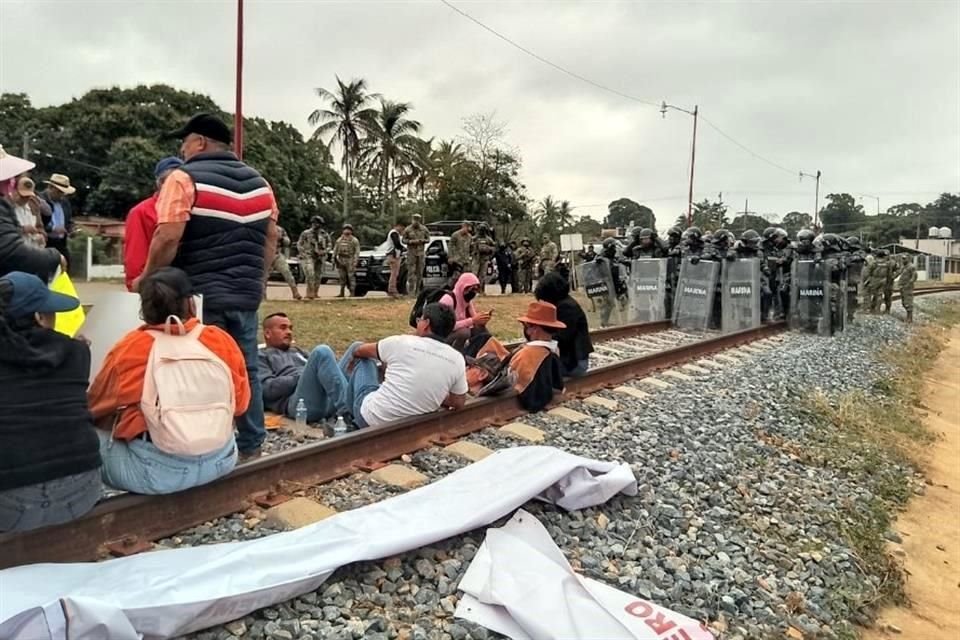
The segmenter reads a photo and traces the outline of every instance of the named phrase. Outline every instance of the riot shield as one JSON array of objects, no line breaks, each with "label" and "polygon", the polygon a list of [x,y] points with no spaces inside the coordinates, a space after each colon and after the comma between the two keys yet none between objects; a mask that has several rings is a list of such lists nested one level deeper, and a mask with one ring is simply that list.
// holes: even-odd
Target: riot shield
[{"label": "riot shield", "polygon": [[863,261],[858,261],[847,264],[846,305],[846,319],[852,320],[859,306],[859,288],[862,278]]},{"label": "riot shield", "polygon": [[674,292],[673,319],[674,325],[681,329],[704,330],[708,328],[713,309],[713,304],[720,267],[720,263],[700,260],[697,264],[692,264],[687,258],[681,264],[676,291]]},{"label": "riot shield", "polygon": [[668,259],[635,259],[631,264],[628,291],[629,302],[628,311],[628,322],[637,323],[660,321],[666,319],[666,295],[668,272]]},{"label": "riot shield", "polygon": [[585,310],[589,321],[592,326],[608,327],[618,325],[623,323],[609,264],[606,259],[597,259],[582,264],[578,267],[580,280],[584,287],[584,291],[590,302],[589,308]]},{"label": "riot shield", "polygon": [[757,327],[761,322],[761,304],[760,261],[754,258],[725,261],[722,266],[721,329],[725,333]]},{"label": "riot shield", "polygon": [[792,261],[791,276],[791,291],[789,323],[791,329],[827,336],[832,334],[829,294],[831,286],[827,265],[823,262],[816,262],[812,260],[796,260]]}]

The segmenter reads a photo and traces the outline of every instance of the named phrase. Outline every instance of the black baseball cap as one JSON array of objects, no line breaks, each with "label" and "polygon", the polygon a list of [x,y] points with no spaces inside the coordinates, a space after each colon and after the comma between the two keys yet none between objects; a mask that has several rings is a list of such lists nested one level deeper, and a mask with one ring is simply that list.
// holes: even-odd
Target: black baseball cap
[{"label": "black baseball cap", "polygon": [[201,113],[192,117],[181,129],[168,133],[163,137],[167,139],[184,139],[191,133],[196,134],[227,144],[232,144],[232,133],[225,123],[216,115],[209,113]]}]

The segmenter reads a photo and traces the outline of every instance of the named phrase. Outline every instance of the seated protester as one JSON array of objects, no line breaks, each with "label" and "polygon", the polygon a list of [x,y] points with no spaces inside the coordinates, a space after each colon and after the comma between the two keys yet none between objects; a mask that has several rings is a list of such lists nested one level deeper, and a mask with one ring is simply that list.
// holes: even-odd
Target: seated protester
[{"label": "seated protester", "polygon": [[575,377],[585,375],[589,365],[589,354],[594,351],[586,316],[579,304],[569,295],[570,289],[568,281],[558,273],[550,272],[540,279],[535,290],[535,298],[553,305],[557,308],[557,319],[566,326],[555,336],[559,347],[559,355],[564,375]]},{"label": "seated protester", "polygon": [[[347,377],[348,386],[346,402],[358,427],[377,426],[393,421],[434,412],[441,408],[457,410],[464,406],[468,389],[465,374],[465,362],[463,356],[446,343],[455,323],[454,314],[449,308],[436,302],[424,306],[413,335],[392,336],[373,343],[353,343],[341,359],[341,369]],[[377,359],[386,366],[383,382],[379,382]]]},{"label": "seated protester", "polygon": [[[539,411],[548,405],[553,398],[555,391],[562,391],[564,387],[556,335],[566,326],[557,320],[557,308],[547,302],[531,302],[525,315],[517,318],[522,324],[526,342],[512,353],[508,353],[501,343],[491,336],[478,352],[478,360],[494,355],[506,364],[507,370],[499,373],[500,378],[506,375],[510,386],[518,393],[521,406],[528,411]],[[496,377],[482,389],[472,388],[475,393],[486,396],[486,388],[501,389]],[[478,375],[474,378],[479,381],[482,376]]]},{"label": "seated protester", "polygon": [[459,277],[454,285],[452,293],[446,294],[438,300],[440,304],[454,311],[456,323],[447,341],[458,350],[462,352],[466,343],[472,336],[483,332],[493,312],[483,313],[478,312],[472,302],[480,290],[480,282],[476,275],[470,272],[464,272]]},{"label": "seated protester", "polygon": [[96,504],[101,495],[100,458],[93,422],[87,408],[86,389],[91,363],[90,348],[83,342],[54,331],[55,313],[78,308],[78,299],[52,292],[36,275],[13,271],[0,279],[0,532],[21,531],[67,522],[82,516]]},{"label": "seated protester", "polygon": [[149,274],[141,282],[141,315],[146,324],[126,335],[111,349],[88,393],[91,413],[98,426],[103,481],[116,488],[143,494],[167,494],[208,483],[230,472],[238,460],[232,419],[245,412],[250,401],[250,388],[243,354],[227,332],[198,322],[189,276],[179,269],[166,267]]},{"label": "seated protester", "polygon": [[332,349],[326,345],[318,345],[308,356],[304,351],[293,345],[293,325],[288,316],[280,312],[267,316],[263,322],[265,347],[258,352],[259,376],[262,383],[264,406],[271,411],[295,419],[298,400],[303,399],[307,409],[307,422],[315,422],[338,415],[344,415],[348,410],[344,404],[346,383]]}]

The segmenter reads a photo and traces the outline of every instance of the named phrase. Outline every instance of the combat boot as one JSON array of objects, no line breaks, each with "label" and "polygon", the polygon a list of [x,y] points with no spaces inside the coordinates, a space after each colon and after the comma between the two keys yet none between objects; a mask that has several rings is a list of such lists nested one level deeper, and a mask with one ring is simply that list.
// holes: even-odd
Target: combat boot
[{"label": "combat boot", "polygon": [[909,324],[913,322],[913,310],[909,308],[906,312],[906,320]]},{"label": "combat boot", "polygon": [[345,290],[345,284],[341,284],[339,294],[335,297],[340,298],[344,298],[345,296],[344,292]]}]

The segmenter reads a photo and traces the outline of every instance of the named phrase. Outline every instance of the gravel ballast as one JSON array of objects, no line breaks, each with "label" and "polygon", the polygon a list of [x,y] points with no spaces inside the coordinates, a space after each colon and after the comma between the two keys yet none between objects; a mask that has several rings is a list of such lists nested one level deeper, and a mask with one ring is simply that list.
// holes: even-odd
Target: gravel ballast
[{"label": "gravel ballast", "polygon": [[[817,428],[798,408],[817,391],[832,399],[852,390],[875,395],[875,382],[890,373],[876,358],[881,349],[904,341],[909,328],[893,316],[858,316],[856,325],[832,338],[787,333],[778,345],[756,353],[733,352],[738,361],[685,380],[670,379],[671,388],[651,390],[645,401],[608,391],[600,394],[620,403],[615,411],[577,400],[563,405],[591,416],[578,424],[542,413],[522,419],[545,432],[545,443],[586,457],[629,462],[641,488],[636,497],[617,496],[600,507],[569,513],[535,501],[523,507],[539,518],[577,571],[712,625],[718,637],[732,639],[782,638],[788,630],[808,638],[848,637],[851,622],[866,622],[865,612],[850,604],[867,600],[879,587],[876,576],[865,575],[836,523],[874,498],[874,479],[850,471],[808,464],[795,448],[818,440]],[[454,618],[458,583],[484,536],[483,529],[393,558],[343,567],[316,591],[228,624],[185,636],[192,640],[362,638],[440,639],[499,638],[496,634]],[[205,543],[268,534],[239,514],[181,534],[170,546]],[[393,493],[357,475],[317,489],[340,509],[368,503]],[[435,480],[467,463],[434,447],[411,455],[406,463]],[[488,428],[467,439],[493,449],[526,444]],[[883,473],[907,483],[915,470],[890,464]],[[918,317],[924,308],[951,296],[917,298]],[[365,496],[351,501],[350,491]]]}]

